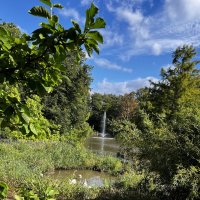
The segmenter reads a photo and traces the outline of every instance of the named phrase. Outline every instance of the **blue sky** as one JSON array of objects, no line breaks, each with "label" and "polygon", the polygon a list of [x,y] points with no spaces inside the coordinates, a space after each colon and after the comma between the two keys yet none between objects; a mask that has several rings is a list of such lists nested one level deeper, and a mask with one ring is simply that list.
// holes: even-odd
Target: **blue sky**
[{"label": "blue sky", "polygon": [[[193,44],[199,51],[200,41],[200,0],[94,0],[94,3],[100,8],[99,15],[105,19],[107,24],[106,28],[100,31],[104,37],[104,44],[100,46],[101,51],[99,56],[95,54],[90,58],[86,62],[94,67],[92,71],[93,81],[91,86],[92,92],[122,94],[137,90],[141,87],[149,85],[149,79],[156,81],[159,77],[161,67],[169,67],[172,60],[172,53],[176,47],[185,44]],[[29,15],[27,11],[33,6],[42,4],[37,0],[1,0],[0,17],[3,21],[16,23],[24,32],[30,33],[37,28],[42,19]],[[71,26],[70,19],[76,19],[82,26],[84,23],[85,15],[85,11],[89,6],[92,0],[54,0],[53,3],[61,3],[65,8],[59,11],[55,11],[60,17],[60,21],[66,28]]]}]

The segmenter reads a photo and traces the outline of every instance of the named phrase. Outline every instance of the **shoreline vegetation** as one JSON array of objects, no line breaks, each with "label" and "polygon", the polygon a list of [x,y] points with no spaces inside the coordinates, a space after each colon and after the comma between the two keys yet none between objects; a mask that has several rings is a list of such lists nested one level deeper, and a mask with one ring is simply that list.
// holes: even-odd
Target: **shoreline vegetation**
[{"label": "shoreline vegetation", "polygon": [[[27,195],[30,191],[42,199],[45,195],[46,190],[49,188],[56,191],[56,193],[59,192],[58,199],[62,199],[61,196],[65,199],[75,199],[75,195],[79,200],[84,196],[88,196],[90,192],[88,190],[90,189],[81,184],[71,185],[69,181],[70,177],[66,177],[66,181],[52,180],[47,174],[55,170],[82,169],[93,170],[101,172],[102,171],[112,174],[114,176],[121,174],[123,169],[122,162],[118,159],[113,157],[96,155],[88,151],[83,146],[75,146],[68,144],[65,142],[50,141],[40,142],[30,141],[2,142],[1,140],[0,147],[0,173],[1,181],[5,182],[9,186],[8,193],[13,195],[12,198],[16,195]],[[103,189],[94,187],[92,190],[100,192]],[[77,189],[82,190],[82,195],[79,196]],[[108,181],[106,187],[111,187]],[[98,195],[92,193],[93,196]]]}]

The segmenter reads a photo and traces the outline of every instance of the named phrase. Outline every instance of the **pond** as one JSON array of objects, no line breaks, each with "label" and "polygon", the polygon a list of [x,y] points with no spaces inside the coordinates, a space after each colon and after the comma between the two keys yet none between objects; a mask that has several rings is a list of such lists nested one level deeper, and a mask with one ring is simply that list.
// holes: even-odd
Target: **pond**
[{"label": "pond", "polygon": [[85,145],[86,148],[95,152],[102,154],[109,154],[116,155],[119,150],[119,145],[114,138],[102,137],[91,137],[87,139]]},{"label": "pond", "polygon": [[72,184],[81,183],[85,185],[85,186],[92,187],[90,186],[103,187],[105,182],[112,184],[116,178],[107,173],[103,172],[99,172],[90,170],[56,170],[50,174],[49,173],[49,177],[53,178],[55,180],[68,181]]},{"label": "pond", "polygon": [[[54,179],[55,180],[68,181],[72,183],[72,184],[81,183],[89,187],[94,186],[99,187],[103,187],[106,181],[107,184],[112,184],[117,178],[105,172],[101,172],[90,170],[55,170],[55,171],[47,175],[50,177]],[[114,138],[104,137],[91,137],[89,138],[88,138],[85,144],[85,147],[90,150],[96,153],[105,155],[112,155],[116,156],[119,151],[119,145]]]}]

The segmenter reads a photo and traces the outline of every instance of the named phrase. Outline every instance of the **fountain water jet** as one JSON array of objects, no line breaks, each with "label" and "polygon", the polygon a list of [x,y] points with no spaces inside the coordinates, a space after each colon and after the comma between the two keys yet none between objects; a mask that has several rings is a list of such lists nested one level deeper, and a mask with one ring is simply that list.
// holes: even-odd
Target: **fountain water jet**
[{"label": "fountain water jet", "polygon": [[105,137],[106,135],[106,111],[104,111],[103,118],[102,117],[102,122],[101,127],[102,125],[102,130],[100,134],[101,137]]},{"label": "fountain water jet", "polygon": [[86,144],[87,148],[95,152],[99,153],[103,155],[108,153],[110,155],[115,155],[119,150],[119,146],[113,137],[109,136],[109,135],[106,131],[106,122],[107,118],[106,114],[107,114],[105,110],[102,115],[102,117],[100,121],[101,129],[98,135],[92,137],[87,139]]}]

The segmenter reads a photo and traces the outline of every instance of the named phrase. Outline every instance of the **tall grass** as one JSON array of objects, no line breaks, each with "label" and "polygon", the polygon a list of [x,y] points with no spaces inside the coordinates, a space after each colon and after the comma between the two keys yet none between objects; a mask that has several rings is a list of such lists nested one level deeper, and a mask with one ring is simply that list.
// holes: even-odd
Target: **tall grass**
[{"label": "tall grass", "polygon": [[39,179],[45,175],[45,173],[52,171],[56,169],[96,169],[104,171],[108,171],[112,173],[116,173],[122,171],[122,165],[120,161],[116,158],[103,156],[98,156],[88,151],[84,148],[80,146],[73,146],[65,142],[24,142],[10,142],[6,143],[4,142],[0,143],[0,181],[4,181],[10,184],[15,186],[22,183],[22,182],[35,179]]}]

